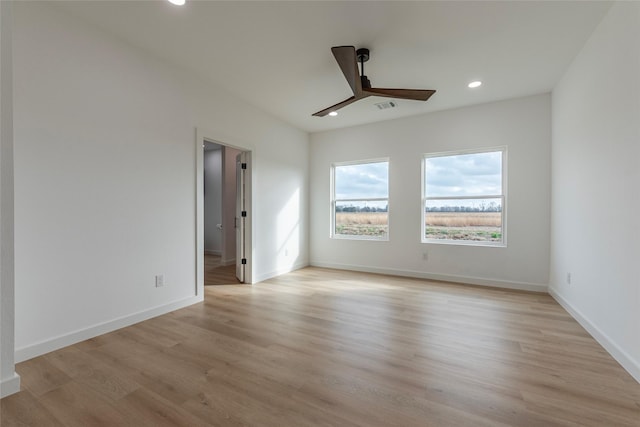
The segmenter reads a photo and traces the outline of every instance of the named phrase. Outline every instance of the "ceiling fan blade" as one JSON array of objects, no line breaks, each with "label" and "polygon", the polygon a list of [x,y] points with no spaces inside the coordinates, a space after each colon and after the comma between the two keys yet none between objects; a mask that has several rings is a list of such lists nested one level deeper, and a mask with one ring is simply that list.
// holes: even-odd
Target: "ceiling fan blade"
[{"label": "ceiling fan blade", "polygon": [[353,92],[356,96],[362,93],[362,87],[357,60],[356,50],[354,46],[340,46],[330,48],[338,64]]},{"label": "ceiling fan blade", "polygon": [[330,107],[320,111],[313,114],[313,116],[323,117],[330,113],[330,112],[335,111],[348,105],[362,98],[363,97],[359,97],[353,96],[341,102]]},{"label": "ceiling fan blade", "polygon": [[436,91],[434,90],[406,89],[395,89],[375,88],[365,89],[365,93],[369,95],[402,99],[425,101],[429,99]]}]

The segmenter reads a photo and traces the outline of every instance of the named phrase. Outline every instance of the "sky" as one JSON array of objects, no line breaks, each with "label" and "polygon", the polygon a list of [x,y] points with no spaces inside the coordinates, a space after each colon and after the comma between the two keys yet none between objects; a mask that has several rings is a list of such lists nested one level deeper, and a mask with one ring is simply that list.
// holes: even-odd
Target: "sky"
[{"label": "sky", "polygon": [[[502,151],[493,152],[432,157],[425,159],[425,187],[429,197],[485,196],[502,194]],[[353,199],[388,198],[388,162],[377,162],[352,165],[335,166],[335,193],[337,199]]]},{"label": "sky", "polygon": [[335,191],[336,199],[347,199],[388,198],[388,162],[364,163],[363,164],[339,166],[335,166]]},{"label": "sky", "polygon": [[442,197],[502,195],[502,151],[495,152],[457,155],[426,158],[425,166],[426,172],[425,181],[426,197]]}]

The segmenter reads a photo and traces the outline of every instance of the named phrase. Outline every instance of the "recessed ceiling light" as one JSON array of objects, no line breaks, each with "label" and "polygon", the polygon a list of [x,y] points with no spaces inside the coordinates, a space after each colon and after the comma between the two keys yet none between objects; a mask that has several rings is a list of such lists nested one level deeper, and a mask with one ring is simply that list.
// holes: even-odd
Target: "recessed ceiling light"
[{"label": "recessed ceiling light", "polygon": [[339,114],[335,111],[331,111],[329,114],[329,116],[330,116],[334,117],[338,115]]},{"label": "recessed ceiling light", "polygon": [[469,88],[476,88],[482,85],[482,82],[480,81],[472,81],[474,82],[470,82],[468,85]]},{"label": "recessed ceiling light", "polygon": [[171,3],[175,5],[181,6],[185,4],[185,0],[167,0]]}]

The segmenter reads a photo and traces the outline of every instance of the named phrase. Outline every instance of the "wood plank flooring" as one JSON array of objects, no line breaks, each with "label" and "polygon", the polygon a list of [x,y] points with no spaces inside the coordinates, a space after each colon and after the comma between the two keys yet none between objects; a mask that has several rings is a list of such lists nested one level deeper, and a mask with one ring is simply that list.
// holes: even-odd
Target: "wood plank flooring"
[{"label": "wood plank flooring", "polygon": [[204,286],[219,285],[240,284],[236,277],[236,266],[234,265],[222,266],[220,256],[210,255],[205,254],[204,259]]},{"label": "wood plank flooring", "polygon": [[220,285],[241,285],[241,284],[236,277],[236,265],[230,265],[228,266],[220,266],[205,272],[204,277],[204,282],[205,286]]},{"label": "wood plank flooring", "polygon": [[640,386],[549,295],[493,289],[315,268],[307,268],[252,286],[207,286],[205,302],[20,363],[16,368],[22,379],[22,392],[1,400],[0,425],[7,426],[475,426],[640,426]]}]

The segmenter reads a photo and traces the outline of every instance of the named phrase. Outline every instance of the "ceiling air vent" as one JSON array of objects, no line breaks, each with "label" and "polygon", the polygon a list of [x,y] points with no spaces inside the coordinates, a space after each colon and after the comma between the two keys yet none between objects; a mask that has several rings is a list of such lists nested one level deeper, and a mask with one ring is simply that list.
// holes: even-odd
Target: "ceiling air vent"
[{"label": "ceiling air vent", "polygon": [[398,107],[397,106],[397,103],[392,101],[387,101],[389,102],[376,103],[375,105],[381,110]]}]

